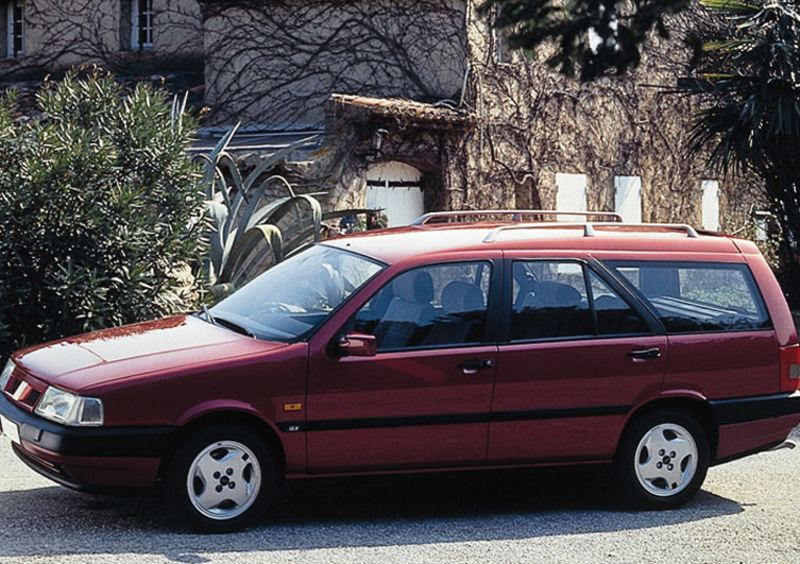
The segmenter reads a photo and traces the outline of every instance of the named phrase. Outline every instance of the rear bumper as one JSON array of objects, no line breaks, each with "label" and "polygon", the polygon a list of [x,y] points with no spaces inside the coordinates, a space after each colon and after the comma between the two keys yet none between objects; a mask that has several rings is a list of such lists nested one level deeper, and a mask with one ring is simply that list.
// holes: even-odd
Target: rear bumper
[{"label": "rear bumper", "polygon": [[800,391],[790,394],[779,394],[749,398],[739,398],[709,402],[719,424],[719,435],[715,463],[726,462],[753,453],[765,450],[784,441],[794,428],[800,424]]},{"label": "rear bumper", "polygon": [[792,415],[800,415],[800,391],[792,393],[783,393],[760,396],[708,401],[714,411],[717,422],[721,426],[782,417]]},{"label": "rear bumper", "polygon": [[0,413],[18,427],[19,443],[12,443],[14,451],[20,459],[37,472],[63,485],[78,489],[146,488],[155,487],[160,462],[178,428],[169,426],[127,427],[102,427],[86,428],[62,426],[40,418],[15,405],[7,397],[0,395]]}]

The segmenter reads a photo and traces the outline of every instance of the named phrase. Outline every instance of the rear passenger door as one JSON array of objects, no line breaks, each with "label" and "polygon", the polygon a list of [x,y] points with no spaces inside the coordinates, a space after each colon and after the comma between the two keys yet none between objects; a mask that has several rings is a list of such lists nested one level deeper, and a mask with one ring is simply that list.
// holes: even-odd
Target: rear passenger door
[{"label": "rear passenger door", "polygon": [[644,398],[655,398],[660,393],[667,357],[667,340],[658,323],[613,277],[587,258],[536,258],[519,254],[507,258],[502,323],[505,331],[501,336],[497,377],[489,432],[489,463],[497,464],[577,460],[604,460],[613,456],[627,413]]}]

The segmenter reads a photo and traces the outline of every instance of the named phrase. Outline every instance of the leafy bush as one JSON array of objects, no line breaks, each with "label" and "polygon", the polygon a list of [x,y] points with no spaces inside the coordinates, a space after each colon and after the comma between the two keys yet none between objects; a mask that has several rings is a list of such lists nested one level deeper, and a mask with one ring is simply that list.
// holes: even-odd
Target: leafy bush
[{"label": "leafy bush", "polygon": [[199,187],[201,176],[186,153],[195,125],[176,101],[171,106],[163,92],[141,85],[126,95],[112,77],[94,72],[85,77],[73,73],[57,84],[45,84],[37,98],[45,117],[27,122],[12,120],[13,95],[0,100],[0,358],[8,355],[14,348],[95,329],[163,316],[195,306],[203,277],[198,272],[205,251],[203,194]]}]

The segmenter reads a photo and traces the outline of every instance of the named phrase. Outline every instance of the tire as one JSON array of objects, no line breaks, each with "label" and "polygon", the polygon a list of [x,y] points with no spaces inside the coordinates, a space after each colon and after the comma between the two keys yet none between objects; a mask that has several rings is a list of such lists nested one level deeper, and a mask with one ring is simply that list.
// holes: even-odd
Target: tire
[{"label": "tire", "polygon": [[243,427],[224,425],[220,425],[201,429],[187,438],[177,449],[166,467],[163,494],[170,513],[194,530],[206,533],[226,533],[242,529],[253,522],[263,511],[267,502],[275,487],[275,466],[269,450],[262,440],[253,432]]},{"label": "tire", "polygon": [[682,411],[669,409],[656,411],[645,415],[635,421],[624,433],[615,462],[615,475],[624,500],[636,506],[663,509],[679,507],[692,498],[702,486],[709,466],[710,451],[708,439],[702,427],[694,417]]}]

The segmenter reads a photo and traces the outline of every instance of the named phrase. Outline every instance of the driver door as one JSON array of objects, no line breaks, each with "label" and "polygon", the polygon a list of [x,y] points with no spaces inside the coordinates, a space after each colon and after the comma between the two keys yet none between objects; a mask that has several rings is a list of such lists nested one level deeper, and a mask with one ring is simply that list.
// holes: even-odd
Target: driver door
[{"label": "driver door", "polygon": [[[474,465],[486,463],[488,425],[498,348],[489,339],[493,319],[490,294],[493,287],[499,288],[499,252],[475,260],[443,263],[407,270],[389,280],[333,333],[317,335],[326,341],[313,343],[310,357],[306,423],[309,473],[330,473]],[[351,331],[375,336],[378,351],[374,356],[335,356],[328,343]]]}]

